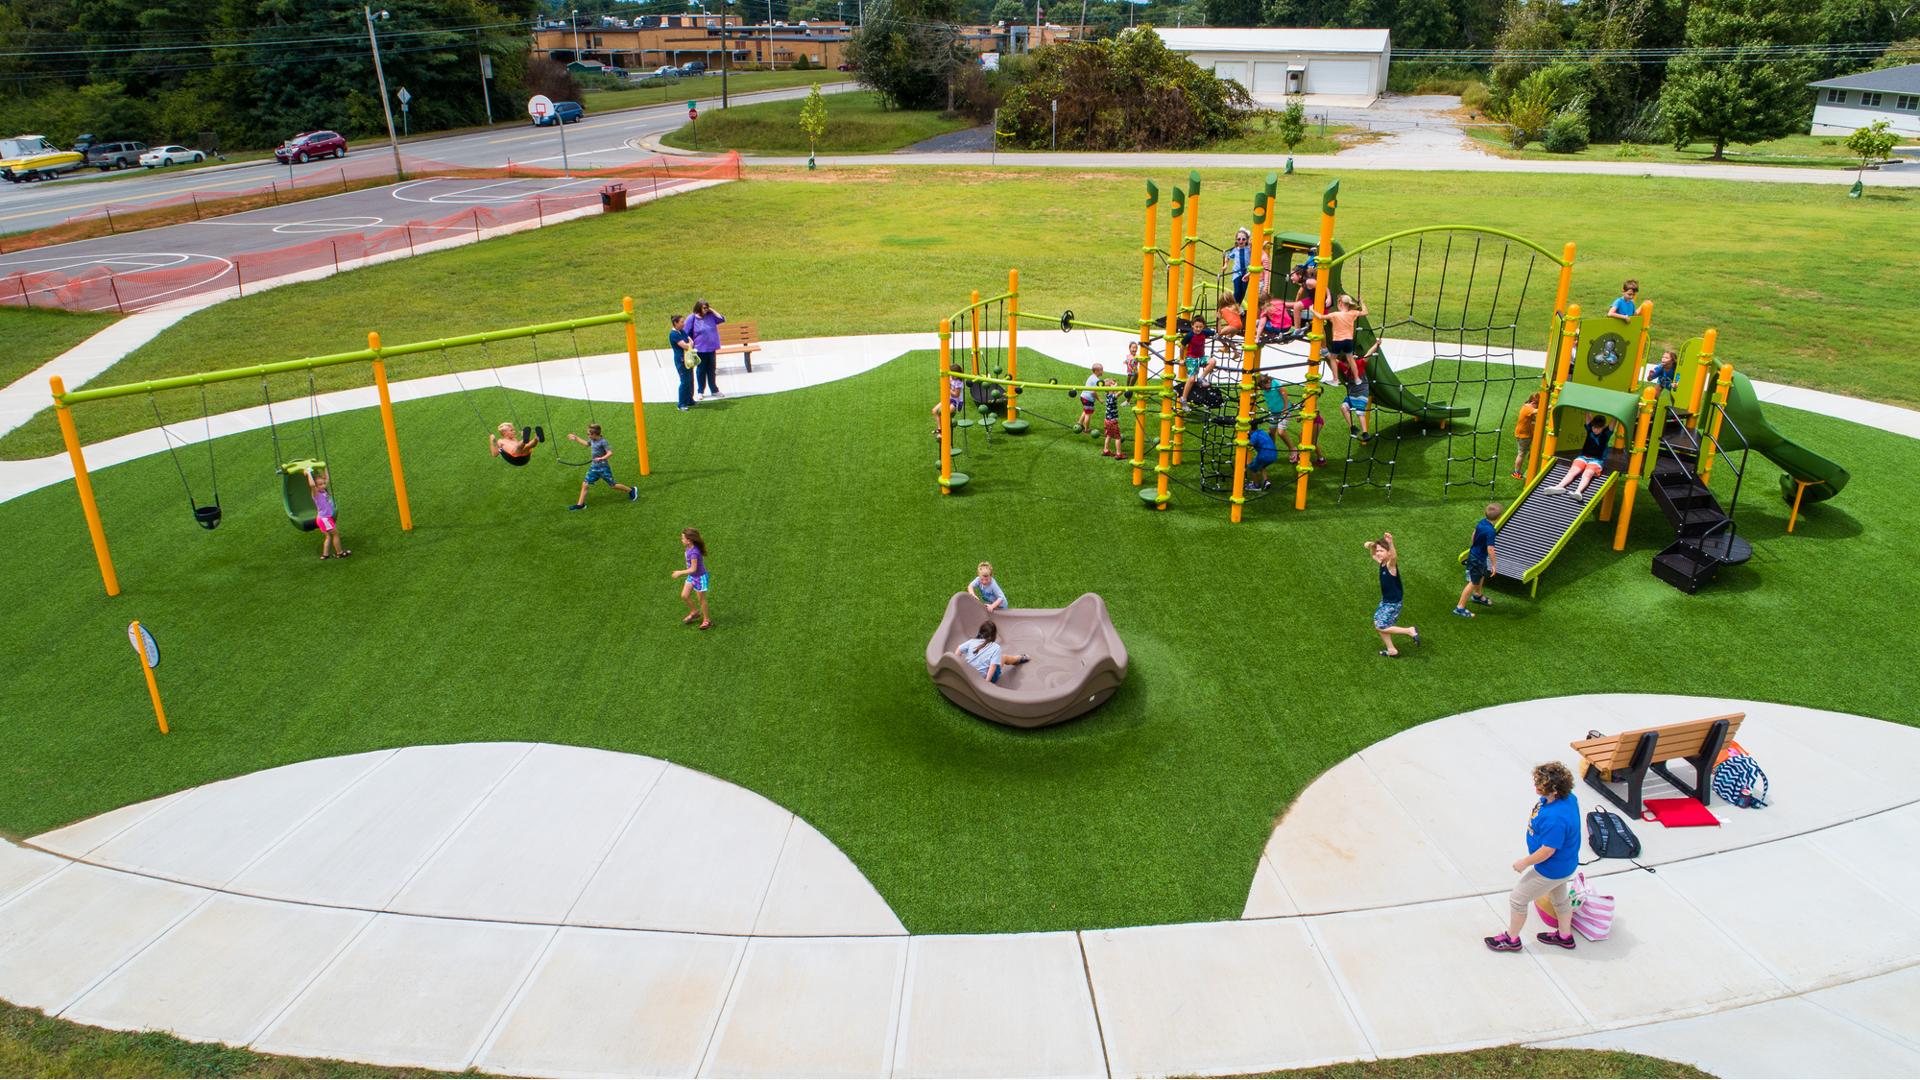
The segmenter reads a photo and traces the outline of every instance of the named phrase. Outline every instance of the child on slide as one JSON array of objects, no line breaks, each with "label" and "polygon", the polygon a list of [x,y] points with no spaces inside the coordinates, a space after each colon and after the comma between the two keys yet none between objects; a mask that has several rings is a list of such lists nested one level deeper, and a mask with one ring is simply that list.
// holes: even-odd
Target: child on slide
[{"label": "child on slide", "polygon": [[[321,559],[351,556],[351,551],[343,547],[337,524],[337,508],[330,490],[330,473],[323,467],[304,473],[316,511],[316,526],[322,533]],[[330,546],[334,554],[328,554]]]},{"label": "child on slide", "polygon": [[997,625],[989,618],[978,629],[975,637],[956,647],[955,654],[961,661],[972,667],[991,683],[998,683],[1005,667],[1022,665],[1031,661],[1031,655],[1013,654],[1003,654],[1002,646],[997,642]]},{"label": "child on slide", "polygon": [[524,428],[517,433],[510,422],[502,422],[489,438],[490,454],[508,459],[517,464],[525,464],[530,458],[535,447],[544,440],[544,430],[538,427]]},{"label": "child on slide", "polygon": [[1612,439],[1612,424],[1606,416],[1596,413],[1589,417],[1586,427],[1586,439],[1579,454],[1573,461],[1561,483],[1541,489],[1549,492],[1570,494],[1576,498],[1581,497],[1591,482],[1603,471]]},{"label": "child on slide", "polygon": [[681,592],[681,597],[688,607],[688,612],[682,620],[683,624],[692,624],[698,617],[700,630],[710,629],[711,623],[707,602],[709,587],[709,576],[706,564],[706,546],[698,529],[688,527],[680,533],[686,567],[671,574],[672,579],[686,579]]}]

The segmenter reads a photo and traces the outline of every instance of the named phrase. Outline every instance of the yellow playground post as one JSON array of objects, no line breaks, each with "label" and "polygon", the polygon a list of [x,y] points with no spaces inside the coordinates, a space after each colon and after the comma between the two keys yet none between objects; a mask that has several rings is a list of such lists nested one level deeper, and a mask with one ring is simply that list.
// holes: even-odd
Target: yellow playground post
[{"label": "yellow playground post", "polygon": [[[1159,438],[1157,447],[1156,480],[1152,500],[1156,510],[1164,510],[1168,504],[1171,466],[1174,388],[1176,371],[1176,326],[1179,309],[1179,283],[1182,271],[1178,261],[1170,261],[1168,265],[1168,290],[1163,328],[1162,394],[1160,404]],[[1173,235],[1179,235],[1183,226],[1182,216],[1183,202],[1180,190],[1175,188],[1172,213]]]},{"label": "yellow playground post", "polygon": [[1713,370],[1714,354],[1717,343],[1717,328],[1708,328],[1703,335],[1702,346],[1698,354],[1689,389],[1687,425],[1691,430],[1698,431],[1698,420],[1707,390],[1707,384]]},{"label": "yellow playground post", "polygon": [[[1251,406],[1255,373],[1259,367],[1261,348],[1257,312],[1251,311],[1243,324],[1242,364],[1235,429],[1234,471],[1230,496],[1230,522],[1241,523],[1243,515],[1246,476],[1250,444]],[[1260,191],[1255,196],[1249,267],[1249,292],[1255,292],[1258,307],[1256,284],[1261,280],[1269,208],[1266,192]]]},{"label": "yellow playground post", "polygon": [[[1019,270],[1011,267],[1008,273],[1008,309],[1006,335],[1007,377],[1011,380],[1018,380],[1018,374]],[[1018,421],[1018,394],[1016,388],[1008,387],[1005,409],[1005,420],[1010,423]]]},{"label": "yellow playground post", "polygon": [[160,733],[164,735],[171,733],[158,689],[154,669],[158,662],[158,649],[151,633],[136,619],[129,625],[128,636],[138,656]]},{"label": "yellow playground post", "polygon": [[73,468],[77,490],[107,596],[118,596],[120,588],[79,439],[69,406],[65,402],[66,392],[63,377],[56,375],[50,378],[50,386],[56,406],[57,421]]},{"label": "yellow playground post", "polygon": [[1336,180],[1326,188],[1323,195],[1315,278],[1315,316],[1312,324],[1304,399],[1301,414],[1301,439],[1297,474],[1295,507],[1300,510],[1306,509],[1310,476],[1317,446],[1314,442],[1314,427],[1321,390],[1320,366],[1326,333],[1326,321],[1323,316],[1328,304],[1329,264],[1332,258],[1339,185]]},{"label": "yellow playground post", "polygon": [[1627,479],[1622,495],[1613,542],[1613,550],[1624,550],[1633,509],[1649,446],[1651,420],[1656,408],[1657,388],[1650,384],[1643,388],[1638,407],[1637,424],[1633,439]]},{"label": "yellow playground post", "polygon": [[939,366],[937,370],[937,390],[940,463],[939,483],[942,495],[951,494],[953,475],[951,465],[951,436],[950,397],[948,389],[949,373],[951,366],[951,319],[941,319],[939,331]]},{"label": "yellow playground post", "polygon": [[1733,365],[1729,362],[1719,366],[1714,399],[1715,407],[1713,420],[1709,432],[1709,438],[1701,445],[1699,455],[1699,472],[1700,482],[1705,485],[1710,483],[1713,464],[1733,380]]},{"label": "yellow playground post", "polygon": [[[1158,187],[1151,181],[1147,181],[1144,236],[1142,251],[1142,275],[1138,339],[1140,350],[1133,379],[1137,386],[1144,388],[1148,380],[1149,359],[1148,350],[1151,341],[1154,311],[1153,294],[1156,276],[1155,269]],[[1131,482],[1137,488],[1144,482],[1144,455],[1146,398],[1144,393],[1137,393],[1133,400],[1134,424],[1133,452],[1131,460]]]},{"label": "yellow playground post", "polygon": [[644,414],[638,355],[637,327],[634,317],[634,302],[631,296],[623,297],[622,310],[628,316],[625,329],[631,387],[633,398],[633,412],[636,430],[636,445],[639,471],[642,476],[650,475],[650,464]]},{"label": "yellow playground post", "polygon": [[412,530],[412,522],[397,432],[393,416],[391,399],[384,362],[381,358],[382,349],[380,335],[376,332],[368,332],[369,351],[374,355],[371,365],[377,391],[384,435],[398,511],[398,518],[403,532]]},{"label": "yellow playground post", "polygon": [[977,288],[970,292],[970,305],[968,311],[968,320],[971,338],[969,364],[969,372],[974,375],[981,375],[981,320],[980,293]]}]

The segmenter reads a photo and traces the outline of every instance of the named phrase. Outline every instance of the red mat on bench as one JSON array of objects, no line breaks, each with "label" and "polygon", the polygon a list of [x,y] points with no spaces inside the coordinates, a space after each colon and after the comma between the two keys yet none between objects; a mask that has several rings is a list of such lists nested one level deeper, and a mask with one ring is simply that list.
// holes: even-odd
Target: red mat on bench
[{"label": "red mat on bench", "polygon": [[1697,800],[1689,797],[1675,798],[1645,799],[1643,820],[1656,821],[1669,828],[1705,826],[1717,826],[1721,824],[1709,809]]}]

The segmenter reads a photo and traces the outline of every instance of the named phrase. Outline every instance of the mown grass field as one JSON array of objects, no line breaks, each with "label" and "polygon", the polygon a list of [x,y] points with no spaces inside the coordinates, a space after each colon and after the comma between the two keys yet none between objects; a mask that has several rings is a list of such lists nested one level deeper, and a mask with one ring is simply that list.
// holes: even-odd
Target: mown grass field
[{"label": "mown grass field", "polygon": [[[827,131],[814,149],[820,154],[884,153],[901,149],[923,140],[972,126],[971,122],[961,118],[947,118],[936,112],[886,109],[871,91],[826,95]],[[733,150],[762,155],[806,154],[810,147],[798,124],[803,98],[745,105],[722,111],[712,110],[660,139],[666,145],[684,149]]]},{"label": "mown grass field", "polygon": [[[710,75],[685,78],[665,86],[583,91],[581,104],[590,113],[618,109],[676,103],[719,96],[721,92],[721,77],[717,71]],[[741,94],[792,87],[841,82],[853,78],[849,73],[816,69],[805,71],[752,71],[730,72],[727,77],[728,94]],[[721,112],[716,106],[711,112]]]},{"label": "mown grass field", "polygon": [[1614,160],[1699,164],[1736,164],[1803,167],[1829,169],[1855,167],[1859,162],[1845,149],[1843,136],[1792,135],[1760,143],[1727,147],[1722,161],[1713,160],[1711,144],[1692,144],[1682,149],[1662,144],[1595,143],[1578,152],[1567,154],[1550,152],[1536,141],[1520,152],[1512,149],[1500,128],[1479,126],[1467,128],[1468,134],[1498,156],[1534,160]]},{"label": "mown grass field", "polygon": [[[1121,324],[1137,316],[1143,181],[1152,178],[1162,187],[1161,238],[1166,236],[1167,191],[1185,172],[877,168],[754,171],[746,181],[647,204],[619,217],[594,218],[255,295],[194,314],[127,358],[98,383],[124,382],[362,348],[370,329],[392,344],[617,309],[621,295],[632,294],[642,314],[642,347],[664,348],[667,317],[703,295],[734,320],[754,320],[767,338],[931,330],[976,288],[989,295],[1003,287],[1007,267],[1021,268],[1025,311],[1073,309],[1085,318]],[[1349,175],[1342,184],[1338,236],[1350,246],[1400,229],[1443,222],[1483,224],[1518,232],[1556,251],[1568,240],[1579,245],[1572,298],[1590,309],[1610,302],[1622,277],[1637,276],[1656,307],[1655,342],[1678,342],[1717,326],[1723,355],[1753,376],[1900,404],[1920,404],[1909,357],[1920,340],[1920,283],[1905,229],[1920,193],[1880,189],[1857,201],[1833,187],[1614,177],[1368,172]],[[1247,220],[1259,173],[1220,171],[1205,174],[1203,234],[1222,244]],[[1302,172],[1282,180],[1274,227],[1312,232],[1322,189],[1336,174]],[[88,408],[79,420],[89,442],[152,425],[147,402],[129,399]],[[35,457],[59,451],[50,411],[0,441],[0,458]],[[459,364],[510,363],[532,358],[525,347],[395,363],[396,378]],[[233,382],[209,391],[215,411],[260,404],[258,386]],[[1872,274],[1832,274],[1815,271],[1816,252],[1841,251]],[[198,416],[199,400],[175,394],[159,402],[168,422]],[[581,334],[588,353],[620,349],[617,332]],[[364,376],[340,369],[318,373],[322,391]],[[0,309],[0,334],[18,317]]]}]

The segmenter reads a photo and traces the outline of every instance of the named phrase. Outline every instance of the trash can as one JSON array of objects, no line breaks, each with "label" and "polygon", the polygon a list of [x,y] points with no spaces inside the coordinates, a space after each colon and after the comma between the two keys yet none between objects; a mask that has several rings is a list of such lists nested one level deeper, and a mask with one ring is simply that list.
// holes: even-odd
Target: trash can
[{"label": "trash can", "polygon": [[610,212],[623,211],[627,209],[627,194],[625,185],[616,183],[603,186],[600,192],[603,212]]}]

